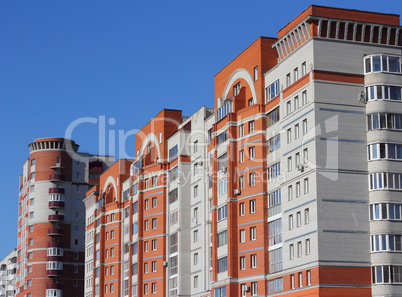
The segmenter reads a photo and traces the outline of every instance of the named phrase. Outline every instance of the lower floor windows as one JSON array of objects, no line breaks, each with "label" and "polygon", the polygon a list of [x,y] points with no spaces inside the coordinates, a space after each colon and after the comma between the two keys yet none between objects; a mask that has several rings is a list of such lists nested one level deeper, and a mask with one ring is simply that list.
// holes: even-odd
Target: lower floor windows
[{"label": "lower floor windows", "polygon": [[390,265],[384,265],[382,266],[376,266],[372,267],[372,282],[376,284],[379,283],[402,283],[402,266]]}]

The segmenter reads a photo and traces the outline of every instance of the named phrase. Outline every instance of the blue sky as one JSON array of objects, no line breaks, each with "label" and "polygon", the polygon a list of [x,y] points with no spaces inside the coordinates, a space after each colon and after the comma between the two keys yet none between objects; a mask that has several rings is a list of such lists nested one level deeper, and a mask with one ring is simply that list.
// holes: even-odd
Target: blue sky
[{"label": "blue sky", "polygon": [[[402,6],[397,0],[370,1],[291,1],[195,1],[136,1],[132,0],[108,1],[101,0],[75,1],[22,1],[2,0],[0,4],[0,117],[1,157],[0,178],[2,191],[0,213],[0,260],[16,246],[18,206],[18,180],[24,162],[29,156],[28,144],[38,137],[64,136],[67,128],[73,121],[87,117],[97,119],[103,115],[106,120],[113,119],[106,127],[108,131],[121,131],[125,133],[139,129],[163,108],[183,109],[184,115],[190,115],[203,105],[213,108],[214,96],[214,75],[250,44],[260,36],[276,37],[279,30],[310,5],[315,4],[389,13],[402,14]],[[82,151],[98,153],[98,126],[86,123],[78,126],[73,132],[72,137],[81,147]],[[129,156],[134,156],[134,136],[129,136],[124,147],[119,147]]]}]

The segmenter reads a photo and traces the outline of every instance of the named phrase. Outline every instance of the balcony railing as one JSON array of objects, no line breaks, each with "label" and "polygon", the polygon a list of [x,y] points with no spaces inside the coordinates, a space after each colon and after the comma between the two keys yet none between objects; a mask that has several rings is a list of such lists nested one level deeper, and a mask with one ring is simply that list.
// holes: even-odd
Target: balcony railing
[{"label": "balcony railing", "polygon": [[64,229],[58,228],[50,228],[52,229],[48,229],[48,235],[51,236],[64,236]]},{"label": "balcony railing", "polygon": [[51,241],[53,242],[48,242],[47,247],[50,248],[54,248],[52,247],[59,248],[63,248],[64,246],[65,245],[61,242],[55,242]]},{"label": "balcony railing", "polygon": [[49,194],[51,194],[55,193],[55,194],[59,193],[60,194],[64,194],[65,192],[64,188],[52,187],[54,188],[49,188]]},{"label": "balcony railing", "polygon": [[49,175],[49,181],[56,182],[61,182],[65,181],[65,176],[60,174],[53,174]]},{"label": "balcony railing", "polygon": [[55,214],[53,215],[49,215],[48,220],[51,222],[64,221],[64,215],[61,215]]},{"label": "balcony railing", "polygon": [[51,209],[64,208],[65,203],[63,202],[65,201],[49,201],[48,203],[48,207]]}]

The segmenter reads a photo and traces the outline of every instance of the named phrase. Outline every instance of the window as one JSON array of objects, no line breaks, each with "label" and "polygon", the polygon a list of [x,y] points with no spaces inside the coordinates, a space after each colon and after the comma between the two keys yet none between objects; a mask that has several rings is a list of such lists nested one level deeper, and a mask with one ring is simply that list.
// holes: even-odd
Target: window
[{"label": "window", "polygon": [[227,180],[220,180],[218,183],[218,195],[221,195],[227,193]]},{"label": "window", "polygon": [[217,246],[219,247],[223,246],[227,244],[227,231],[225,231],[227,230],[223,231],[217,234]]},{"label": "window", "polygon": [[257,286],[257,282],[251,282],[251,295],[253,296],[257,296],[258,294]]},{"label": "window", "polygon": [[196,231],[193,231],[193,241],[194,243],[198,242],[198,230],[194,230]]},{"label": "window", "polygon": [[149,230],[149,222],[150,221],[146,220],[144,222],[144,230],[147,231]]},{"label": "window", "polygon": [[246,258],[245,256],[241,256],[240,259],[240,270],[245,270],[246,268]]},{"label": "window", "polygon": [[151,285],[152,290],[152,294],[155,294],[157,289],[157,283],[155,282],[154,281]]},{"label": "window", "polygon": [[169,161],[171,161],[175,159],[176,157],[177,159],[178,153],[178,145],[176,145],[172,147],[169,151]]},{"label": "window", "polygon": [[212,141],[212,137],[213,139],[212,134],[213,136],[212,132],[212,128],[208,130],[208,139],[207,140],[209,145]]},{"label": "window", "polygon": [[152,208],[156,208],[157,206],[157,197],[153,197],[152,200]]},{"label": "window", "polygon": [[386,85],[374,85],[372,86],[366,87],[366,94],[367,100],[371,101],[372,100],[395,100],[400,101],[402,100],[402,96],[401,91],[402,91],[402,87],[398,86]]},{"label": "window", "polygon": [[376,114],[371,114],[367,115],[368,126],[368,130],[386,129],[401,130],[402,128],[402,114],[379,113],[378,113],[374,113]]},{"label": "window", "polygon": [[280,162],[278,162],[269,167],[267,171],[268,171],[268,180],[270,180],[280,176]]},{"label": "window", "polygon": [[35,179],[35,172],[32,172],[31,175],[31,179]]},{"label": "window", "polygon": [[307,285],[310,286],[311,284],[311,270],[307,270]]},{"label": "window", "polygon": [[174,167],[173,169],[169,170],[169,178],[170,182],[172,182],[178,178],[178,166]]},{"label": "window", "polygon": [[168,197],[169,195],[169,203],[172,203],[178,200],[178,189],[176,189],[174,190],[170,192],[169,191]]},{"label": "window", "polygon": [[194,186],[193,191],[193,195],[194,199],[196,197],[198,197],[198,185],[197,185],[195,186]]},{"label": "window", "polygon": [[286,107],[286,115],[290,115],[292,112],[291,103],[290,99],[288,102],[287,100]]},{"label": "window", "polygon": [[173,211],[171,214],[170,212],[169,219],[170,225],[172,225],[178,222],[178,210]]},{"label": "window", "polygon": [[273,125],[277,123],[278,122],[280,118],[279,107],[276,108],[267,114],[267,128],[268,128]]},{"label": "window", "polygon": [[114,266],[112,266],[114,265],[110,266],[110,274],[113,275],[114,275]]},{"label": "window", "polygon": [[[34,212],[30,212],[29,214],[29,218],[32,219],[34,218]],[[31,200],[33,200],[32,198]]]},{"label": "window", "polygon": [[76,178],[79,179],[80,179],[80,173],[78,171],[76,174]]},{"label": "window", "polygon": [[245,182],[244,175],[243,175],[239,177],[239,187],[240,189],[244,189],[245,187]]},{"label": "window", "polygon": [[114,239],[115,237],[115,232],[113,229],[110,233],[111,235],[111,239]]},{"label": "window", "polygon": [[304,194],[307,194],[309,191],[309,181],[307,177],[305,180],[304,178]]},{"label": "window", "polygon": [[195,153],[197,153],[198,149],[198,140],[196,140],[195,142],[194,140],[193,151]]},{"label": "window", "polygon": [[301,189],[300,182],[296,182],[296,198],[300,197],[301,195]]},{"label": "window", "polygon": [[162,138],[162,132],[160,132],[159,135],[159,143],[161,144],[163,139]]},{"label": "window", "polygon": [[267,141],[267,154],[269,154],[276,150],[280,148],[280,134],[277,135],[271,138]]},{"label": "window", "polygon": [[278,244],[282,243],[282,219],[280,218],[269,222],[268,225],[268,242],[270,247]]},{"label": "window", "polygon": [[294,71],[294,81],[297,81],[299,78],[298,68],[295,68]]},{"label": "window", "polygon": [[243,163],[244,161],[244,150],[240,150],[239,153],[239,163]]},{"label": "window", "polygon": [[251,268],[257,268],[257,254],[253,254],[250,256]]},{"label": "window", "polygon": [[198,253],[194,253],[193,256],[193,265],[198,265]]},{"label": "window", "polygon": [[152,229],[157,229],[157,218],[153,218],[152,221]]},{"label": "window", "polygon": [[292,171],[292,157],[288,157],[287,162],[288,172]]},{"label": "window", "polygon": [[289,246],[289,259],[292,260],[294,259],[294,246],[295,245],[291,244]]},{"label": "window", "polygon": [[310,220],[309,213],[309,208],[306,208],[304,211],[305,225],[309,224]]},{"label": "window", "polygon": [[242,124],[240,125],[239,126],[239,137],[243,137],[244,135],[244,125]]},{"label": "window", "polygon": [[239,210],[240,216],[244,216],[245,214],[245,203],[243,202],[242,201],[239,205]]},{"label": "window", "polygon": [[33,238],[31,238],[28,240],[28,244],[29,246],[33,245]]},{"label": "window", "polygon": [[193,210],[193,218],[197,220],[198,218],[198,207],[195,207]]},{"label": "window", "polygon": [[303,151],[303,164],[307,164],[308,162],[308,148],[305,148]]},{"label": "window", "polygon": [[277,214],[281,213],[281,189],[277,190],[268,194],[268,217],[271,217]]},{"label": "window", "polygon": [[291,128],[290,128],[288,129],[287,130],[287,143],[290,143],[292,140],[292,135]]},{"label": "window", "polygon": [[289,215],[289,230],[292,230],[293,228],[293,215],[291,215],[293,214]]},{"label": "window", "polygon": [[307,62],[303,62],[302,65],[302,76],[306,75],[307,74],[306,63]]},{"label": "window", "polygon": [[253,241],[257,239],[256,227],[254,226],[255,227],[250,227],[250,240]]},{"label": "window", "polygon": [[296,213],[296,217],[297,227],[300,227],[301,225],[301,221],[302,221],[301,217],[301,213],[300,211]]},{"label": "window", "polygon": [[254,81],[257,81],[258,79],[258,67],[257,65],[254,69]]},{"label": "window", "polygon": [[227,205],[225,205],[219,208],[218,209],[217,213],[218,217],[218,221],[220,221],[227,218]]},{"label": "window", "polygon": [[250,176],[250,187],[255,186],[256,184],[256,175],[253,171],[253,173],[250,173],[249,178]]},{"label": "window", "polygon": [[376,72],[386,72],[401,73],[401,58],[396,56],[380,55],[373,55],[375,56],[370,56],[364,59],[365,69],[365,73]]},{"label": "window", "polygon": [[224,257],[217,260],[217,272],[219,273],[227,271],[227,257]]},{"label": "window", "polygon": [[219,145],[223,143],[227,140],[227,135],[226,131],[223,132],[218,135],[218,145]]},{"label": "window", "polygon": [[255,124],[254,119],[253,121],[249,121],[248,126],[249,124],[249,134],[251,134],[255,132]]},{"label": "window", "polygon": [[305,254],[308,255],[310,254],[310,239],[306,239],[305,244]]},{"label": "window", "polygon": [[279,93],[280,91],[279,80],[277,80],[266,88],[265,89],[265,101],[266,103],[270,101],[276,97]]},{"label": "window", "polygon": [[148,252],[149,250],[149,245],[148,241],[144,241],[144,252]]},{"label": "window", "polygon": [[305,105],[306,105],[308,101],[307,100],[307,91],[303,91],[302,94],[302,104]]},{"label": "window", "polygon": [[35,164],[36,160],[34,159],[32,159],[31,162],[31,166],[35,166]]},{"label": "window", "polygon": [[286,76],[286,87],[289,87],[291,84],[291,77],[289,72]]},{"label": "window", "polygon": [[298,139],[299,137],[299,124],[296,124],[294,128],[295,132],[295,139]]},{"label": "window", "polygon": [[148,284],[144,284],[144,293],[145,295],[148,294]]},{"label": "window", "polygon": [[256,201],[257,200],[253,199],[249,201],[250,203],[250,213],[255,213],[256,211]]},{"label": "window", "polygon": [[110,256],[113,257],[114,257],[114,248],[110,248]]},{"label": "window", "polygon": [[248,106],[250,106],[254,104],[254,101],[252,96],[248,101]]},{"label": "window", "polygon": [[157,270],[157,261],[152,261],[152,272],[156,272]]},{"label": "window", "polygon": [[157,176],[153,176],[152,179],[152,187],[156,187],[157,185]]},{"label": "window", "polygon": [[307,119],[304,119],[303,122],[303,135],[307,134],[308,129],[307,124]]},{"label": "window", "polygon": [[235,86],[234,84],[233,90],[233,94],[234,96],[238,96],[240,92],[241,86],[240,82],[238,82]]},{"label": "window", "polygon": [[288,185],[288,201],[291,201],[293,198],[293,189],[291,184],[289,187]]},{"label": "window", "polygon": [[245,229],[241,229],[240,232],[240,241],[241,243],[245,242]]},{"label": "window", "polygon": [[303,280],[302,273],[300,272],[298,273],[299,279],[299,287],[303,287]]},{"label": "window", "polygon": [[302,257],[302,243],[300,240],[297,244],[297,256],[298,258]]},{"label": "window", "polygon": [[283,290],[283,278],[276,278],[278,279],[269,280],[267,284],[268,288],[268,293],[273,293],[278,292]]}]

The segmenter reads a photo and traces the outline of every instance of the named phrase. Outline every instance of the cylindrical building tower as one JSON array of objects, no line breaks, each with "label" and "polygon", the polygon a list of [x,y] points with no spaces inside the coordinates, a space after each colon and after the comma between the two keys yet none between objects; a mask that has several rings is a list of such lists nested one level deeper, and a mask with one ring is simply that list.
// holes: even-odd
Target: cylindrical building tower
[{"label": "cylindrical building tower", "polygon": [[[62,138],[40,138],[29,145],[30,157],[24,164],[24,172],[20,179],[19,230],[18,238],[19,264],[17,290],[19,296],[49,296],[56,297],[69,296],[74,297],[83,296],[84,260],[85,208],[82,200],[90,185],[98,182],[100,173],[104,170],[104,163],[99,161],[99,157],[81,153],[77,153],[79,147],[74,141]],[[94,162],[96,166],[92,166]]]}]

